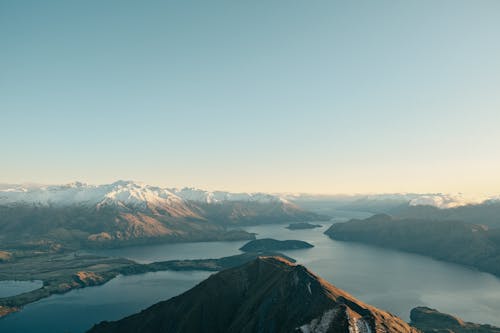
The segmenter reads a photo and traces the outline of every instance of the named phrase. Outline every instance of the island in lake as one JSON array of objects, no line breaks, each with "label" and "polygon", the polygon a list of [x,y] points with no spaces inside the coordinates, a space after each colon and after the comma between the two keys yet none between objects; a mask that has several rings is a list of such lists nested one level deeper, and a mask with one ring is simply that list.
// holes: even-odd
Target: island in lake
[{"label": "island in lake", "polygon": [[244,252],[248,252],[277,251],[285,250],[302,249],[311,248],[315,246],[311,244],[304,241],[296,240],[279,240],[268,238],[252,240],[239,249]]},{"label": "island in lake", "polygon": [[289,224],[286,228],[292,230],[311,229],[322,227],[322,225],[317,224],[313,224],[306,222],[300,222],[298,223],[293,223]]}]

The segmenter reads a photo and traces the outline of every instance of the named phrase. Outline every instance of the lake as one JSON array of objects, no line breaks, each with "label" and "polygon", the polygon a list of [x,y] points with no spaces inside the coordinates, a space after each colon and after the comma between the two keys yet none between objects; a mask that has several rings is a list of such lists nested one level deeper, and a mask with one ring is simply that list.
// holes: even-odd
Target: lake
[{"label": "lake", "polygon": [[10,280],[8,281],[0,281],[0,298],[14,296],[26,292],[40,288],[43,286],[43,282],[39,280],[25,281]]},{"label": "lake", "polygon": [[[287,224],[245,227],[247,231],[257,233],[257,238],[296,239],[305,240],[316,246],[311,249],[283,251],[338,287],[347,291],[363,301],[391,312],[409,321],[409,312],[414,306],[424,305],[459,316],[468,321],[500,325],[500,279],[490,274],[416,255],[358,244],[332,240],[322,233],[331,224],[319,222],[323,228],[300,230],[289,230],[285,228]],[[55,295],[26,306],[23,311],[8,316],[0,320],[0,332],[4,333],[70,333],[80,333],[102,320],[115,320],[139,311],[160,300],[167,299],[188,289],[209,276],[211,272],[161,272],[130,276],[120,276],[104,285],[72,291],[63,295]],[[187,243],[144,246],[113,250],[100,250],[93,253],[111,256],[120,256],[143,262],[191,258],[214,258],[240,253],[238,249],[246,242],[213,242],[209,243]]]}]

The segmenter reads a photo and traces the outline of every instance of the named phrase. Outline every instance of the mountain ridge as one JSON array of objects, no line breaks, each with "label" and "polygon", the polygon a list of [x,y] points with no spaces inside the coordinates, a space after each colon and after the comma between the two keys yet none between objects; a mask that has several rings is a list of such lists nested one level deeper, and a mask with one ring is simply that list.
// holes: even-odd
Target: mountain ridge
[{"label": "mountain ridge", "polygon": [[253,234],[228,228],[230,226],[249,225],[254,224],[327,219],[323,216],[305,211],[292,203],[272,196],[252,195],[226,195],[210,202],[189,200],[181,197],[167,189],[126,181],[120,181],[113,183],[99,186],[76,183],[59,186],[38,187],[30,190],[21,188],[0,190],[0,241],[3,247],[15,247],[30,244],[35,248],[41,243],[71,248],[134,245],[156,242],[205,241],[224,240],[247,240],[255,238]]},{"label": "mountain ridge", "polygon": [[181,189],[155,186],[133,181],[119,180],[109,184],[93,185],[80,182],[76,182],[60,185],[33,185],[29,186],[17,185],[8,185],[0,188],[0,204],[8,204],[24,202],[39,205],[51,205],[94,204],[99,205],[114,202],[121,202],[127,204],[141,204],[146,202],[150,204],[161,203],[165,200],[176,201],[189,201],[211,203],[230,201],[252,201],[265,202],[278,201],[291,203],[283,197],[260,192],[254,193],[238,193],[223,191],[210,191],[194,188],[185,187]]},{"label": "mountain ridge", "polygon": [[244,265],[215,274],[188,291],[169,300],[158,303],[139,313],[115,322],[103,322],[93,327],[88,333],[140,332],[144,333],[161,332],[282,332],[375,332],[414,333],[419,332],[394,315],[361,302],[317,276],[302,265],[296,265],[282,258],[270,257],[260,257]]},{"label": "mountain ridge", "polygon": [[500,276],[500,229],[489,229],[485,226],[469,224],[461,221],[408,218],[395,218],[386,214],[378,214],[366,219],[353,219],[346,222],[334,224],[324,233],[333,239],[343,241],[352,241],[394,249],[428,256],[441,260],[464,265]]}]

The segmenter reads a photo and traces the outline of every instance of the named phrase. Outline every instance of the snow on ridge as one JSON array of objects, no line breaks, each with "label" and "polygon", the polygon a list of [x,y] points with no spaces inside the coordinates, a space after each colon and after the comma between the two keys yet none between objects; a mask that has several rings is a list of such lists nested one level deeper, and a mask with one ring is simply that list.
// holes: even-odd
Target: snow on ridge
[{"label": "snow on ridge", "polygon": [[90,185],[78,182],[62,185],[51,185],[28,189],[21,186],[0,190],[0,204],[27,203],[41,205],[58,205],[63,206],[67,205],[80,204],[99,205],[117,203],[129,205],[148,204],[158,205],[184,201],[181,198],[165,189],[129,181],[118,181],[111,184],[99,185]]},{"label": "snow on ridge", "polygon": [[138,182],[124,180],[120,180],[110,184],[94,185],[78,182],[61,185],[46,185],[28,184],[24,185],[6,184],[0,184],[0,204],[27,203],[41,205],[62,205],[83,204],[98,205],[111,204],[142,205],[146,204],[155,205],[167,205],[189,201],[202,202],[210,204],[228,201],[245,201],[266,203],[271,202],[280,202],[291,206],[298,200],[304,199],[309,200],[330,198],[332,200],[340,200],[348,202],[358,200],[399,200],[413,206],[429,205],[444,209],[462,206],[469,204],[477,204],[500,201],[500,196],[490,196],[474,197],[461,194],[450,194],[436,193],[426,194],[406,193],[354,195],[350,196],[328,196],[277,194],[271,194],[259,192],[255,193],[236,193],[224,191],[210,191],[187,187],[179,189],[175,188],[165,188],[153,186]]},{"label": "snow on ridge", "polygon": [[130,182],[124,182],[120,181],[110,184],[113,186],[110,191],[106,193],[103,200],[99,204],[99,206],[110,203],[121,203],[127,205],[139,205],[150,204],[155,206],[168,205],[185,201],[168,190],[157,187]]},{"label": "snow on ridge", "polygon": [[458,207],[466,205],[475,204],[492,203],[500,201],[500,196],[476,195],[468,195],[461,193],[390,193],[373,194],[368,194],[332,195],[285,194],[284,197],[292,202],[313,202],[319,200],[327,201],[329,200],[346,204],[365,201],[374,202],[394,201],[411,206],[432,206],[444,209]]},{"label": "snow on ridge", "polygon": [[326,311],[318,318],[313,319],[309,324],[306,324],[299,327],[300,332],[305,333],[325,333],[329,330],[330,325],[338,311],[335,307]]},{"label": "snow on ridge", "polygon": [[434,194],[422,195],[409,201],[409,206],[433,206],[439,208],[445,209],[458,207],[467,205],[472,204],[480,204],[485,202],[489,200],[494,202],[495,198],[493,197],[479,197],[467,196],[461,193],[455,194],[444,194],[440,193]]},{"label": "snow on ridge", "polygon": [[13,203],[30,203],[42,205],[45,205],[61,203],[62,204],[79,202],[79,203],[96,201],[103,197],[104,192],[97,187],[93,187],[88,185],[72,183],[73,184],[41,186],[32,188],[21,186],[12,187],[9,189],[0,191],[0,203],[6,204]]},{"label": "snow on ridge", "polygon": [[263,193],[235,193],[220,191],[208,191],[192,188],[185,188],[181,189],[156,187],[138,182],[120,180],[110,184],[94,185],[78,182],[61,185],[45,185],[33,186],[11,185],[0,188],[0,204],[7,204],[24,203],[40,205],[57,205],[62,206],[78,204],[84,204],[100,206],[114,204],[143,206],[147,204],[156,206],[178,204],[188,201],[193,201],[211,203],[217,203],[227,201],[283,202],[287,203],[286,199]]},{"label": "snow on ridge", "polygon": [[173,188],[169,190],[176,195],[186,200],[208,203],[217,203],[227,201],[247,201],[266,202],[281,201],[285,203],[289,202],[286,199],[269,194],[263,193],[235,193],[223,191],[208,191],[200,189],[195,188],[191,188],[185,187],[186,188],[179,189]]}]

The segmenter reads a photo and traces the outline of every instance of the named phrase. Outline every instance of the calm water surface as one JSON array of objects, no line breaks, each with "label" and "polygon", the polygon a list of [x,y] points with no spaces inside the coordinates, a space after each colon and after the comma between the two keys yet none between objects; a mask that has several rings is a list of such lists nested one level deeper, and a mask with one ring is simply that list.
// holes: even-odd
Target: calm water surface
[{"label": "calm water surface", "polygon": [[[322,233],[330,224],[324,224],[322,228],[292,231],[285,228],[286,225],[275,225],[248,227],[244,230],[257,233],[257,238],[296,239],[304,240],[316,245],[311,249],[287,251],[284,252],[332,283],[366,302],[387,310],[408,320],[410,309],[421,304],[460,316],[468,321],[500,325],[500,279],[489,274],[415,255],[352,243],[331,240]],[[93,324],[102,320],[113,320],[137,312],[158,301],[181,293],[208,277],[210,272],[162,272],[116,278],[102,286],[76,290],[63,295],[52,296],[27,306],[23,311],[0,319],[0,332],[13,333],[48,332],[52,333],[83,332]],[[214,258],[240,253],[238,249],[246,242],[212,242],[157,245],[137,247],[115,250],[104,250],[96,252],[103,255],[122,256],[142,262],[190,258]]]},{"label": "calm water surface", "polygon": [[10,280],[8,281],[0,281],[0,298],[6,297],[13,296],[39,288],[43,286],[43,282],[39,280],[29,281],[24,281]]}]

